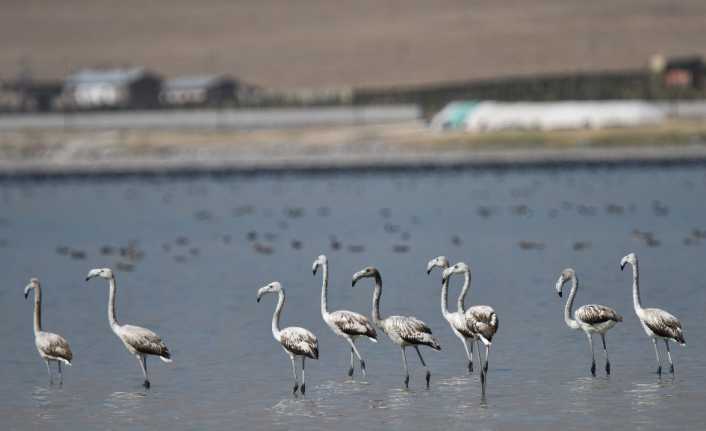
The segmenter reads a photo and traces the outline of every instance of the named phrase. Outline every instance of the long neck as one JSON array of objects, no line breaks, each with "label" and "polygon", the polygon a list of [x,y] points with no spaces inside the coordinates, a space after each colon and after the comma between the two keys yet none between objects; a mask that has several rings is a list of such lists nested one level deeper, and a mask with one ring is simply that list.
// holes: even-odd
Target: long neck
[{"label": "long neck", "polygon": [[634,307],[635,311],[642,310],[639,287],[639,278],[638,263],[636,262],[632,265],[633,271],[633,297]]},{"label": "long neck", "polygon": [[108,318],[110,326],[115,330],[119,325],[116,316],[115,307],[116,309],[116,281],[114,276],[109,279],[109,293],[108,314]]},{"label": "long neck", "polygon": [[470,289],[471,277],[470,270],[464,272],[464,283],[460,294],[458,298],[457,307],[457,311],[460,313],[465,313],[465,308],[464,301],[466,296]]},{"label": "long neck", "polygon": [[578,280],[574,274],[571,279],[572,285],[571,290],[564,309],[564,319],[566,323],[569,327],[574,329],[578,329],[579,327],[578,323],[573,319],[571,313],[576,293],[578,286]]},{"label": "long neck", "polygon": [[380,314],[380,300],[382,288],[382,284],[381,277],[377,272],[374,277],[375,285],[373,299],[372,318],[375,325],[380,326],[382,322]]},{"label": "long neck", "polygon": [[33,323],[35,335],[41,331],[41,288],[37,285],[34,290],[35,290],[34,303],[34,321]]},{"label": "long neck", "polygon": [[285,295],[283,291],[279,289],[278,296],[278,300],[272,319],[272,331],[274,338],[279,342],[281,338],[280,333],[280,325],[279,323],[281,314],[285,300]]},{"label": "long neck", "polygon": [[323,275],[321,295],[321,312],[324,317],[329,314],[327,304],[328,282],[328,263],[323,263]]},{"label": "long neck", "polygon": [[442,281],[441,298],[441,311],[443,316],[448,319],[450,313],[448,309],[448,289],[449,279],[448,277]]}]

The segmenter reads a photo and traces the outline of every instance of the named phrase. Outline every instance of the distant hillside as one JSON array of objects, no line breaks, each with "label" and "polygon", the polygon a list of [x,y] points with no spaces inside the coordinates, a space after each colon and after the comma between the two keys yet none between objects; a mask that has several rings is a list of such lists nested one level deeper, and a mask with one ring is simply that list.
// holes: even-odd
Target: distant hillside
[{"label": "distant hillside", "polygon": [[344,1],[281,1],[269,0],[196,2],[184,0],[135,1],[69,0],[54,2],[11,0],[3,2],[0,14],[0,78],[15,77],[22,62],[29,65],[35,77],[60,77],[77,67],[103,65],[144,65],[168,76],[209,72],[226,72],[269,87],[306,87],[405,84],[551,72],[604,70],[645,66],[649,55],[658,52],[668,55],[706,54],[706,0],[634,0],[588,1],[584,0],[444,1],[411,0],[388,1],[368,0]]}]

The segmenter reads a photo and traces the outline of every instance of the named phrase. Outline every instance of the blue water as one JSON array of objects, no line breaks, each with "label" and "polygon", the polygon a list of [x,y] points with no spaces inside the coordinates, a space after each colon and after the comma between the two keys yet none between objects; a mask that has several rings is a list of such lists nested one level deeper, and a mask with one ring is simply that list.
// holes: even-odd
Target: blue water
[{"label": "blue water", "polygon": [[[183,178],[0,182],[0,338],[3,342],[0,412],[4,429],[381,429],[638,429],[701,429],[706,419],[706,359],[703,326],[706,294],[703,268],[706,240],[691,231],[706,229],[706,169],[694,167],[658,169],[479,171],[247,176]],[[432,371],[431,389],[424,389],[424,372],[412,350],[407,353],[412,372],[409,391],[404,389],[400,350],[381,335],[381,343],[357,343],[368,364],[368,378],[347,378],[349,348],[324,325],[319,312],[320,278],[311,276],[311,263],[320,253],[328,254],[331,274],[329,306],[370,314],[372,283],[366,279],[350,287],[351,274],[367,265],[377,265],[383,277],[382,314],[412,314],[429,324],[444,350],[421,349]],[[467,375],[463,347],[450,330],[439,310],[440,274],[425,275],[426,261],[440,254],[470,263],[474,275],[470,303],[493,305],[500,318],[500,329],[492,349],[487,396],[481,397],[478,374]],[[598,303],[614,307],[626,318],[607,335],[614,375],[606,379],[598,349],[598,378],[589,377],[590,355],[585,336],[564,326],[561,301],[552,289],[561,269],[573,265],[582,283],[575,304]],[[653,348],[632,311],[630,273],[618,270],[620,258],[632,250],[640,257],[643,305],[665,308],[682,320],[688,345],[672,347],[677,375],[657,377]],[[110,330],[106,317],[107,285],[104,280],[83,281],[89,268],[113,266],[118,278],[118,320],[150,328],[162,336],[172,352],[175,363],[148,360],[153,388],[144,390],[139,366]],[[307,396],[292,396],[290,361],[272,337],[269,326],[276,298],[255,302],[256,289],[275,279],[283,282],[287,295],[282,324],[307,327],[319,337],[321,360],[307,362]],[[32,275],[42,279],[45,329],[66,336],[74,352],[74,366],[65,371],[64,383],[51,385],[32,339],[32,301],[23,299],[22,290]],[[451,298],[459,292],[460,279],[453,281]]]}]

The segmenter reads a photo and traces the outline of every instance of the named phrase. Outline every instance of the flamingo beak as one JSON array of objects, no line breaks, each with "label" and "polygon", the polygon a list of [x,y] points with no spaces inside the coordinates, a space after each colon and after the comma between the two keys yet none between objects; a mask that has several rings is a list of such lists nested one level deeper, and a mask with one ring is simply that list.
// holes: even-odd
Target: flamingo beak
[{"label": "flamingo beak", "polygon": [[624,268],[626,264],[626,262],[621,262],[620,267],[621,271],[625,269]]},{"label": "flamingo beak", "polygon": [[24,295],[25,299],[29,298],[28,297],[28,292],[25,292]]},{"label": "flamingo beak", "polygon": [[557,292],[559,297],[562,298],[562,291],[559,291]]}]

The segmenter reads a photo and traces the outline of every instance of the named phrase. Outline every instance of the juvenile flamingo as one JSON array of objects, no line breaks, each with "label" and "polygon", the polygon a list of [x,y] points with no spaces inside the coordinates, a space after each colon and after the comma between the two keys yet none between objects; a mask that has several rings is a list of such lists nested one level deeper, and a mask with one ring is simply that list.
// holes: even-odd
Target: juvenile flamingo
[{"label": "juvenile flamingo", "polygon": [[111,269],[107,268],[99,268],[90,270],[86,278],[86,281],[96,277],[102,278],[108,280],[109,286],[108,321],[113,331],[123,343],[127,350],[136,357],[143,373],[144,379],[143,387],[150,388],[150,383],[147,370],[146,359],[148,355],[158,356],[162,361],[168,363],[172,362],[171,355],[168,348],[158,335],[150,330],[142,327],[130,325],[120,325],[116,318],[116,307],[115,302],[117,286],[115,277]]},{"label": "juvenile flamingo", "polygon": [[375,287],[373,297],[372,317],[373,323],[385,333],[393,343],[397,344],[401,348],[403,364],[405,372],[405,377],[404,384],[408,389],[409,379],[409,374],[406,356],[406,347],[413,346],[418,354],[421,363],[426,369],[426,386],[429,387],[430,378],[431,374],[419,350],[419,345],[426,345],[438,351],[441,350],[439,342],[432,336],[432,332],[426,324],[417,318],[410,316],[390,316],[385,318],[381,318],[379,305],[382,288],[382,283],[379,271],[373,267],[367,267],[362,270],[355,273],[352,280],[353,287],[360,278],[374,278],[375,282]]},{"label": "juvenile flamingo", "polygon": [[41,290],[40,281],[36,278],[31,278],[29,284],[25,287],[24,292],[25,299],[27,299],[30,291],[34,289],[34,329],[35,345],[40,356],[46,364],[50,379],[50,383],[54,382],[49,362],[52,361],[57,363],[58,371],[60,378],[60,383],[63,383],[62,362],[70,367],[73,354],[66,339],[59,335],[54,333],[43,331],[41,323]]},{"label": "juvenile flamingo", "polygon": [[375,330],[366,317],[358,313],[345,310],[340,310],[332,312],[328,311],[327,301],[328,285],[328,262],[325,255],[320,255],[313,263],[312,271],[315,275],[320,266],[323,270],[323,276],[321,296],[321,311],[323,319],[335,334],[345,339],[351,347],[350,368],[347,375],[352,376],[354,372],[354,354],[358,358],[363,376],[366,376],[366,365],[355,345],[356,338],[364,336],[377,344],[377,335]]},{"label": "juvenile flamingo", "polygon": [[571,290],[564,309],[564,319],[567,326],[572,329],[577,330],[581,330],[586,334],[591,350],[592,357],[591,372],[594,377],[596,374],[595,358],[592,335],[598,332],[601,336],[606,361],[605,370],[608,375],[612,373],[606,344],[605,335],[616,323],[622,322],[623,318],[612,308],[602,305],[593,304],[585,305],[577,309],[574,313],[575,320],[571,318],[571,312],[578,287],[578,280],[574,270],[571,268],[565,268],[556,283],[555,288],[560,298],[562,294],[563,285],[571,279],[572,285]]},{"label": "juvenile flamingo", "polygon": [[670,368],[670,372],[674,375],[674,367],[671,356],[669,343],[670,339],[684,346],[686,345],[681,322],[673,315],[661,309],[655,308],[643,308],[641,304],[639,285],[638,261],[635,253],[630,253],[622,258],[620,265],[622,271],[627,263],[631,264],[633,269],[633,299],[635,312],[639,319],[645,332],[652,340],[656,355],[658,365],[657,374],[661,375],[662,370],[661,361],[657,345],[657,338],[664,340]]},{"label": "juvenile flamingo", "polygon": [[[272,324],[271,328],[275,340],[280,343],[283,348],[290,358],[295,382],[292,393],[296,394],[298,388],[303,395],[306,391],[305,380],[305,361],[306,357],[317,360],[319,359],[318,341],[315,335],[306,329],[299,327],[288,327],[280,330],[279,322],[281,314],[285,301],[285,296],[284,289],[279,282],[275,281],[259,289],[257,293],[257,302],[260,302],[262,296],[268,293],[278,294],[278,300],[275,311],[272,318]],[[300,388],[299,386],[296,372],[295,357],[301,357],[302,361],[302,383]]]}]

